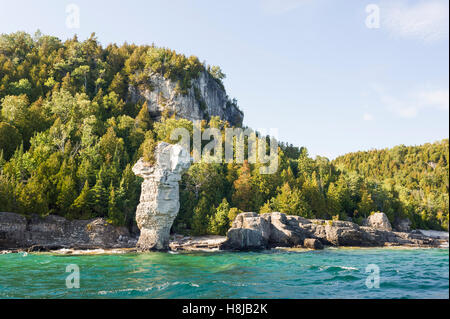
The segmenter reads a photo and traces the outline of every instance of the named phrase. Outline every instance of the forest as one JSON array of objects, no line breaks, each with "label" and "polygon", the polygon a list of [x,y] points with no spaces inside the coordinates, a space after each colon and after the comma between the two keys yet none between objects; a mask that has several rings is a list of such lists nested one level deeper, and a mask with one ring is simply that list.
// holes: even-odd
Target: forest
[{"label": "forest", "polygon": [[[200,72],[206,72],[222,86],[225,75],[219,67],[207,65],[194,56],[187,57],[166,48],[130,44],[101,46],[94,34],[88,39],[80,42],[76,37],[66,41],[50,36],[19,32],[0,35],[0,211],[16,212],[26,216],[55,214],[71,219],[105,218],[114,225],[132,226],[139,199],[142,180],[130,170],[141,156],[151,162],[153,149],[159,141],[174,142],[169,139],[171,129],[182,126],[192,131],[192,122],[165,114],[160,121],[152,121],[145,102],[131,103],[128,97],[128,86],[148,86],[148,73],[152,71],[176,82],[178,94],[184,94]],[[220,164],[194,163],[182,178],[180,190],[181,209],[172,229],[177,233],[197,235],[210,234],[225,234],[238,212],[249,211],[264,213],[274,211],[311,218],[350,220],[359,223],[373,212],[384,211],[393,224],[404,218],[410,218],[413,228],[434,229],[448,229],[449,211],[449,149],[448,138],[434,143],[408,147],[403,145],[388,149],[350,153],[331,161],[324,157],[311,158],[306,148],[279,142],[279,169],[275,174],[261,175],[258,164]],[[212,116],[203,126],[225,129],[230,124]]]}]

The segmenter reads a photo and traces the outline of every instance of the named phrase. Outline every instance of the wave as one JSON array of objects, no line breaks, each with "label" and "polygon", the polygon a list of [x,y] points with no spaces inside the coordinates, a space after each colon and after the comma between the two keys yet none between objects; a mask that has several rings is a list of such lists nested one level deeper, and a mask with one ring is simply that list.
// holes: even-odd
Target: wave
[{"label": "wave", "polygon": [[310,269],[324,271],[332,272],[337,271],[359,271],[359,269],[355,267],[350,266],[346,266],[328,265],[313,265],[309,267]]},{"label": "wave", "polygon": [[187,285],[191,287],[198,288],[200,287],[200,285],[195,283],[189,282],[179,282],[177,281],[172,283],[168,282],[153,286],[142,288],[129,288],[112,290],[106,291],[102,290],[97,292],[98,295],[102,295],[104,296],[112,294],[129,293],[137,292],[138,293],[148,292],[154,290],[164,290],[171,286],[183,285]]},{"label": "wave", "polygon": [[361,278],[351,275],[337,275],[330,278],[323,279],[324,282],[328,282],[343,281],[348,282],[361,280]]}]

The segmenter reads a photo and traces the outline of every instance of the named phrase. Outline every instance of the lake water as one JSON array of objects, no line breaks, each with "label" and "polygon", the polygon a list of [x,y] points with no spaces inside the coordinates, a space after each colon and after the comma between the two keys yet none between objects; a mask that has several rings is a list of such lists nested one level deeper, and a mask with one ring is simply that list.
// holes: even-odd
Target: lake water
[{"label": "lake water", "polygon": [[[161,253],[73,256],[50,254],[12,254],[0,255],[0,298],[300,298],[449,298],[449,249],[413,249],[385,248],[357,249],[329,248],[322,251],[277,251],[239,253],[227,252],[193,253]],[[66,266],[76,264],[80,271],[80,288],[67,289],[66,279],[71,273],[66,271]],[[379,288],[368,288],[366,282],[369,275],[374,276],[374,272],[366,273],[366,267],[379,267]],[[367,280],[371,284],[377,281]]]}]

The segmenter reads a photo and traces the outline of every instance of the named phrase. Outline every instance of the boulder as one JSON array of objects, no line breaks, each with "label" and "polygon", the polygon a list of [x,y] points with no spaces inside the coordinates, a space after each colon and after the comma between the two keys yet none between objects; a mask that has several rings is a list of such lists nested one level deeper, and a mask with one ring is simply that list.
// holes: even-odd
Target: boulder
[{"label": "boulder", "polygon": [[417,233],[393,232],[389,230],[390,223],[380,214],[369,219],[369,221],[378,227],[361,226],[349,221],[337,221],[314,219],[309,220],[298,216],[287,216],[282,213],[274,212],[260,215],[253,213],[242,213],[237,216],[232,228],[228,231],[227,239],[220,249],[230,249],[243,250],[260,249],[274,247],[295,247],[302,246],[314,249],[321,249],[322,245],[345,246],[373,246],[398,245],[421,246],[439,246],[439,242],[435,239]]},{"label": "boulder", "polygon": [[227,234],[227,240],[219,247],[222,249],[245,250],[253,250],[264,249],[268,247],[270,236],[271,227],[269,221],[255,213],[240,213],[235,219],[231,228]]},{"label": "boulder", "polygon": [[300,217],[292,216],[287,217],[286,215],[278,212],[274,212],[261,215],[254,213],[242,213],[236,216],[231,229],[227,232],[227,241],[221,247],[221,249],[247,250],[252,249],[263,249],[271,247],[292,247],[302,245],[305,238],[310,235],[308,231],[299,226],[304,223],[308,223],[308,221]]},{"label": "boulder", "polygon": [[320,240],[313,238],[306,238],[304,241],[304,247],[307,248],[312,249],[319,250],[324,248],[323,245]]},{"label": "boulder", "polygon": [[300,227],[302,220],[295,218],[290,218],[293,216],[286,216],[285,214],[278,212],[274,212],[272,213],[267,213],[262,215],[270,224],[270,230],[269,243],[271,247],[291,247],[295,246],[302,245],[304,240],[307,236],[304,228]]},{"label": "boulder", "polygon": [[392,231],[392,227],[386,215],[386,214],[379,212],[375,213],[374,213],[364,220],[363,225],[366,226],[381,230],[390,231]]},{"label": "boulder", "polygon": [[243,251],[252,250],[261,250],[267,248],[267,240],[263,238],[262,233],[256,229],[240,228],[231,228],[228,232],[226,241],[220,245],[220,250],[239,250]]},{"label": "boulder", "polygon": [[141,188],[141,193],[140,202],[136,211],[136,221],[140,231],[140,236],[137,245],[138,249],[143,250],[169,250],[169,239],[171,226],[179,211],[179,183],[182,173],[188,169],[190,165],[190,156],[188,152],[179,145],[172,145],[164,142],[158,144],[155,150],[155,165],[152,166],[140,159],[133,168],[133,172],[144,179]]},{"label": "boulder", "polygon": [[319,223],[316,221],[313,223],[303,225],[304,229],[308,232],[307,238],[314,238],[318,239],[325,245],[333,245],[327,239],[326,227],[325,224]]},{"label": "boulder", "polygon": [[327,241],[336,246],[361,246],[363,242],[363,234],[358,227],[351,227],[342,225],[340,226],[336,225],[336,226],[331,223],[331,225],[326,225],[325,227],[326,237]]},{"label": "boulder", "polygon": [[267,243],[270,237],[270,223],[264,218],[255,213],[243,213],[239,214],[233,223],[233,228],[244,228],[253,229],[261,233],[262,237]]}]

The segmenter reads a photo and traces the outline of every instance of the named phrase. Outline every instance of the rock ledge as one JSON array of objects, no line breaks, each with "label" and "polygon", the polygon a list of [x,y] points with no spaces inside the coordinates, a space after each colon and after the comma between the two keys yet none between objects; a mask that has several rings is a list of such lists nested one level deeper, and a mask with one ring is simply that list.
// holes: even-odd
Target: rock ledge
[{"label": "rock ledge", "polygon": [[221,246],[221,250],[257,250],[278,247],[302,247],[314,249],[320,249],[324,246],[358,246],[362,247],[395,246],[403,245],[408,246],[431,247],[441,247],[442,242],[434,238],[418,233],[395,232],[388,230],[390,226],[385,213],[378,213],[370,223],[373,227],[363,226],[347,221],[337,221],[313,219],[307,219],[297,216],[290,216],[277,212],[259,215],[255,213],[243,213],[238,215],[233,223],[232,227],[227,234],[227,239]]}]

